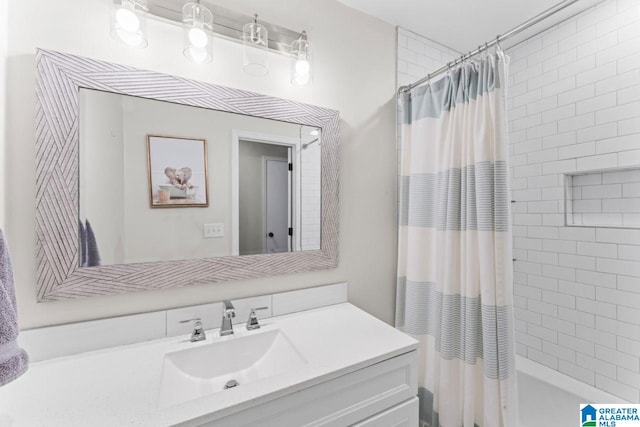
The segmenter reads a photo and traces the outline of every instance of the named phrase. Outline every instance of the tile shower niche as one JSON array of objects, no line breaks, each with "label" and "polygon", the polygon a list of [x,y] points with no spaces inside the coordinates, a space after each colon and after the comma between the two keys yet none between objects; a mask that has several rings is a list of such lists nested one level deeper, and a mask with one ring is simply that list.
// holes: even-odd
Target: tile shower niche
[{"label": "tile shower niche", "polygon": [[567,226],[580,226],[640,228],[640,168],[628,169],[604,170],[565,175],[565,218]]}]

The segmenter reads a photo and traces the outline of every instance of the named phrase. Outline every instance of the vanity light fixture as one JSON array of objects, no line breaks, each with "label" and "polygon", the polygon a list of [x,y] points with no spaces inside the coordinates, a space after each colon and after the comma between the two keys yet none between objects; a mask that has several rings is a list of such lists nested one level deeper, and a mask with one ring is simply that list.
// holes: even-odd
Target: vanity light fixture
[{"label": "vanity light fixture", "polygon": [[311,83],[312,78],[311,55],[311,49],[306,32],[305,30],[300,34],[299,38],[292,43],[291,50],[292,59],[291,66],[291,83],[298,86],[303,86]]},{"label": "vanity light fixture", "polygon": [[264,76],[269,73],[268,52],[268,33],[267,28],[257,22],[258,15],[256,13],[252,22],[243,26],[243,68],[246,73],[256,76]]},{"label": "vanity light fixture", "polygon": [[111,0],[111,32],[114,38],[130,46],[144,47],[148,45],[146,31],[146,17],[159,18],[161,21],[181,25],[183,29],[183,53],[186,58],[195,63],[208,63],[213,61],[213,35],[230,41],[243,43],[243,68],[246,73],[256,76],[266,76],[270,73],[269,57],[271,53],[287,55],[291,57],[291,70],[289,78],[293,85],[302,86],[310,84],[313,78],[311,47],[306,31],[299,32],[263,21],[258,22],[258,14],[251,16],[222,7],[209,0],[183,0],[179,2],[172,0]]},{"label": "vanity light fixture", "polygon": [[118,40],[130,46],[134,47],[145,48],[148,44],[146,37],[146,26],[147,0],[118,0],[112,4],[111,31],[112,36]]},{"label": "vanity light fixture", "polygon": [[184,47],[183,52],[186,58],[195,63],[208,63],[212,61],[212,45],[213,13],[206,7],[201,5],[199,0],[196,2],[191,2],[184,5],[182,9],[182,15],[184,39]]}]

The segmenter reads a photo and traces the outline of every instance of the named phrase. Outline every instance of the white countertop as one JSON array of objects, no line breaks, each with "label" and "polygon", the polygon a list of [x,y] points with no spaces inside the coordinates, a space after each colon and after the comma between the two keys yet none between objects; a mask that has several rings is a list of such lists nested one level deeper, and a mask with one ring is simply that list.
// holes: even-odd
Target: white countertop
[{"label": "white countertop", "polygon": [[[73,426],[163,426],[183,423],[194,424],[223,417],[396,356],[417,348],[417,341],[348,303],[263,320],[261,330],[246,331],[242,322],[236,322],[234,336],[219,337],[218,330],[207,331],[207,340],[197,343],[188,342],[188,336],[167,338],[33,363],[24,376],[0,389],[0,427]],[[303,368],[166,408],[159,408],[157,403],[161,380],[164,355],[168,352],[261,332],[280,328],[308,362]]]}]

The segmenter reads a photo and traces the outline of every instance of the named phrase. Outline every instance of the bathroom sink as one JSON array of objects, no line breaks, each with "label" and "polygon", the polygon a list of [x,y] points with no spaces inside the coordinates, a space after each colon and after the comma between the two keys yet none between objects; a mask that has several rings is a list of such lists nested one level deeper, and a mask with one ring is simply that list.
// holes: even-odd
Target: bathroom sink
[{"label": "bathroom sink", "polygon": [[257,332],[243,336],[234,336],[209,344],[196,346],[188,349],[167,353],[164,357],[158,407],[166,407],[216,393],[229,392],[260,380],[287,372],[295,371],[307,362],[286,336],[279,330]]}]

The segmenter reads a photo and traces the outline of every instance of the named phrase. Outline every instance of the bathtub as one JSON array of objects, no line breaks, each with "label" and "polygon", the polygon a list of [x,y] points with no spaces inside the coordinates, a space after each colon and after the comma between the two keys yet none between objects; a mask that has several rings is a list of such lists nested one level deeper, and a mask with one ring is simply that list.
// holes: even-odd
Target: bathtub
[{"label": "bathtub", "polygon": [[580,415],[579,411],[581,403],[629,403],[622,399],[600,390],[554,370],[522,357],[518,355],[516,363],[518,373],[519,427],[565,427],[580,426]]}]

